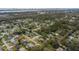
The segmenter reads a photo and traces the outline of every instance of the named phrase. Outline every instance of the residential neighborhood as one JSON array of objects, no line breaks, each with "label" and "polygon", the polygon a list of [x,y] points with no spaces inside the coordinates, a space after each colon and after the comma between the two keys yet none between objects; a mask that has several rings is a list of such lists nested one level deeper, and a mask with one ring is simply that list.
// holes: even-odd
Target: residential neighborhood
[{"label": "residential neighborhood", "polygon": [[8,12],[0,13],[0,51],[78,51],[79,49],[79,15],[78,11],[74,11],[78,9],[72,10],[74,9],[66,10],[61,10],[46,9],[41,10],[37,9],[37,10],[30,11],[28,12],[24,11],[23,13],[23,11],[19,12]]}]

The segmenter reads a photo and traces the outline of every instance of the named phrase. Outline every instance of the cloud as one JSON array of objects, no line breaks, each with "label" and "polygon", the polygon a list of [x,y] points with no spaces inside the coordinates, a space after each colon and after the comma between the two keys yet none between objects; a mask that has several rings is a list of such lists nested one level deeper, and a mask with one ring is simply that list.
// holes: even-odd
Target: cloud
[{"label": "cloud", "polygon": [[79,5],[78,1],[79,2],[78,0],[0,0],[0,8],[78,8],[79,6],[77,5]]}]

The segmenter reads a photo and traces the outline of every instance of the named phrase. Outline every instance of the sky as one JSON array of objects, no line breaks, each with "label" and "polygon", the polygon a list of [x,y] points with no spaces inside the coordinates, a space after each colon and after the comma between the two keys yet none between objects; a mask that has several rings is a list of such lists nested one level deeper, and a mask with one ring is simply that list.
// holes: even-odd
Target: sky
[{"label": "sky", "polygon": [[0,8],[79,8],[79,0],[0,0]]}]

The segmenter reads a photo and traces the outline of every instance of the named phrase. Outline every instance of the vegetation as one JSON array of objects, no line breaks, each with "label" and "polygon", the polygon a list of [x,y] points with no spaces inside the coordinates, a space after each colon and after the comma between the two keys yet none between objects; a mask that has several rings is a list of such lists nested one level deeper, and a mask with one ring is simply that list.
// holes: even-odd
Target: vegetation
[{"label": "vegetation", "polygon": [[[51,13],[53,14],[49,13],[41,14],[37,13],[33,13],[29,14],[25,13],[26,14],[22,13],[23,14],[19,13],[21,14],[17,13],[14,13],[9,15],[11,17],[6,18],[8,17],[2,18],[5,20],[1,20],[0,25],[0,49],[4,51],[74,51],[72,50],[76,51],[79,50],[79,32],[78,28],[79,24],[79,20],[76,20],[77,17],[77,19],[79,18],[77,13],[76,15],[75,13],[75,16],[72,12],[72,14],[67,13],[63,14],[65,13]],[[17,14],[17,16],[14,15]]]}]

